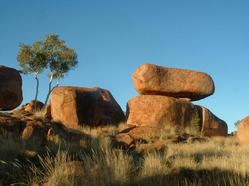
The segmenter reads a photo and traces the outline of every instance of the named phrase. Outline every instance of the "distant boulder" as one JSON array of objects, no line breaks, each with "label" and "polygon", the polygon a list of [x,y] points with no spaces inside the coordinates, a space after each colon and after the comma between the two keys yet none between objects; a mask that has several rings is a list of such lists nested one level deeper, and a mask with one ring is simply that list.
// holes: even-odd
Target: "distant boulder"
[{"label": "distant boulder", "polygon": [[133,74],[132,77],[135,88],[141,95],[163,95],[178,98],[188,98],[192,100],[199,100],[211,95],[214,93],[215,89],[214,83],[212,79],[208,74],[200,72],[189,70],[163,67],[151,64],[144,64],[139,66]]},{"label": "distant boulder", "polygon": [[22,79],[20,73],[16,70],[15,69],[4,66],[0,66],[0,109],[5,111],[6,110],[10,110],[14,109],[21,104],[22,100],[23,100],[22,93]]},{"label": "distant boulder", "polygon": [[125,118],[124,114],[122,110],[109,91],[104,89],[98,88],[92,88],[70,87],[58,87],[52,91],[51,96],[51,115],[53,119],[62,122],[66,126],[70,128],[76,128],[79,126],[86,125],[94,127],[95,126],[101,126],[111,124],[115,125],[124,120]]},{"label": "distant boulder", "polygon": [[237,133],[237,137],[239,140],[241,144],[243,144],[248,145],[249,143],[249,116],[247,116],[247,117],[240,121],[240,123],[238,125]]}]

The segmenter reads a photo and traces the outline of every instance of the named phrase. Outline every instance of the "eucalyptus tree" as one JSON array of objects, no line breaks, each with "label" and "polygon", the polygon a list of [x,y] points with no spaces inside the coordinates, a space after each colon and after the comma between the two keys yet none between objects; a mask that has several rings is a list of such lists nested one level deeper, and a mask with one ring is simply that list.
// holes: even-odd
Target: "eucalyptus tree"
[{"label": "eucalyptus tree", "polygon": [[39,74],[41,74],[46,67],[47,65],[46,55],[43,50],[44,46],[42,41],[37,41],[30,45],[26,45],[22,44],[18,47],[20,47],[17,57],[17,59],[19,64],[22,69],[22,72],[25,74],[33,74],[35,78],[36,82],[35,100],[37,100],[38,96],[39,88]]},{"label": "eucalyptus tree", "polygon": [[[54,34],[50,34],[45,38],[44,43],[44,49],[47,56],[47,67],[49,71],[48,75],[49,77],[49,82],[48,93],[46,99],[45,104],[47,104],[51,91],[56,87],[59,86],[59,82],[65,75],[68,71],[76,66],[78,62],[77,59],[77,55],[74,49],[70,48],[66,46],[65,41],[61,40],[58,35]],[[56,85],[52,88],[52,84],[55,79],[57,81]]]},{"label": "eucalyptus tree", "polygon": [[[36,91],[35,100],[37,100],[39,87],[39,80],[38,75],[44,71],[44,69],[47,69],[48,73],[49,80],[47,96],[45,102],[46,105],[48,100],[51,92],[55,87],[59,86],[59,80],[63,78],[68,71],[76,66],[78,62],[77,59],[77,55],[74,49],[70,48],[66,46],[65,41],[61,40],[58,35],[54,34],[49,34],[45,39],[40,41],[36,41],[31,45],[23,45],[25,44],[20,45],[20,49],[17,58],[18,62],[22,69],[23,73],[28,74],[33,73],[35,77],[36,81]],[[57,84],[53,87],[52,87],[54,80],[57,80]]]}]

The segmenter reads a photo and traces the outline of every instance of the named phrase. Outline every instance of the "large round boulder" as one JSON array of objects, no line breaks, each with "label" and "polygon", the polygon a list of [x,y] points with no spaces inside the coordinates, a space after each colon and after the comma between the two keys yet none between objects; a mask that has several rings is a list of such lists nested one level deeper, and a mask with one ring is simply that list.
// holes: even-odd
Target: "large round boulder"
[{"label": "large round boulder", "polygon": [[127,114],[128,118],[127,123],[131,125],[142,126],[149,126],[163,128],[166,126],[182,127],[183,128],[187,127],[192,124],[195,127],[200,128],[200,123],[201,111],[186,99],[178,99],[170,97],[165,96],[153,95],[141,95],[134,98],[128,101],[127,108]]},{"label": "large round boulder", "polygon": [[213,80],[209,75],[205,73],[182,69],[170,68],[163,67],[151,64],[144,64],[139,66],[133,74],[132,77],[135,88],[140,94],[145,95],[163,95],[178,98],[188,98],[192,100],[199,100],[204,98],[213,94],[215,89]]},{"label": "large round boulder", "polygon": [[167,126],[171,126],[176,128],[185,129],[191,130],[192,132],[196,132],[204,136],[227,136],[227,124],[222,120],[217,117],[211,112],[207,109],[203,107],[195,105],[185,99],[179,99],[170,97],[155,95],[142,95],[129,100],[127,107],[127,115],[128,119],[127,122],[129,125],[142,126],[148,126],[160,128],[164,128]]},{"label": "large round boulder", "polygon": [[20,73],[16,70],[15,69],[4,66],[0,66],[0,109],[3,110],[10,110],[14,109],[21,104],[22,100],[23,100],[22,93],[22,79]]},{"label": "large round boulder", "polygon": [[109,91],[104,89],[98,88],[92,88],[70,87],[58,87],[52,91],[51,96],[51,115],[53,119],[61,122],[65,125],[70,128],[76,128],[81,125],[98,126],[106,125],[111,124],[117,124],[125,119],[124,113]]}]

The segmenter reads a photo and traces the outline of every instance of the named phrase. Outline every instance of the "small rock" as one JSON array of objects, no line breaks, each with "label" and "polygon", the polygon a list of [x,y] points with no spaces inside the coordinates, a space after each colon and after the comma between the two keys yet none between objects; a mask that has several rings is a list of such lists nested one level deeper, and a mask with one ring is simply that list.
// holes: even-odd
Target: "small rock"
[{"label": "small rock", "polygon": [[24,111],[34,113],[32,112],[41,111],[43,109],[44,105],[43,103],[37,100],[32,100],[31,102],[24,105],[22,106],[24,107],[22,107]]}]

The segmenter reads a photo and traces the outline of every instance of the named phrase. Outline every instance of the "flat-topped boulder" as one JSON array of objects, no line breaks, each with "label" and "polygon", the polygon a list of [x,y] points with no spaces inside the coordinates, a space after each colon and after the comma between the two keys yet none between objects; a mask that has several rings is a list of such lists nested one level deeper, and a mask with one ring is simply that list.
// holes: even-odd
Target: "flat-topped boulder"
[{"label": "flat-topped boulder", "polygon": [[115,125],[119,123],[125,119],[124,113],[109,91],[104,89],[98,88],[93,88],[73,87],[67,86],[65,87],[59,87],[53,90],[51,94],[51,115],[53,119],[62,122],[66,126],[70,128],[76,128],[79,126],[86,125],[95,127],[96,126],[108,125],[110,124]]},{"label": "flat-topped boulder", "polygon": [[179,99],[165,96],[153,95],[142,95],[134,98],[129,101],[127,105],[127,124],[137,126],[147,126],[160,128],[164,128],[167,126],[183,129],[189,129],[194,132],[196,132],[203,136],[227,136],[227,124],[222,120],[217,117],[211,112],[207,109],[203,107],[192,104],[191,102],[185,99]]},{"label": "flat-topped boulder", "polygon": [[14,109],[21,104],[22,100],[23,100],[22,93],[22,79],[20,73],[15,69],[9,67],[3,66],[0,65],[0,109],[5,111],[6,110],[10,110]]},{"label": "flat-topped boulder", "polygon": [[142,95],[163,95],[178,98],[188,98],[193,101],[202,99],[211,95],[214,93],[215,89],[214,83],[212,79],[208,74],[200,72],[190,70],[171,68],[164,67],[151,64],[144,64],[139,66],[136,70],[132,75],[133,82],[136,90]]}]

